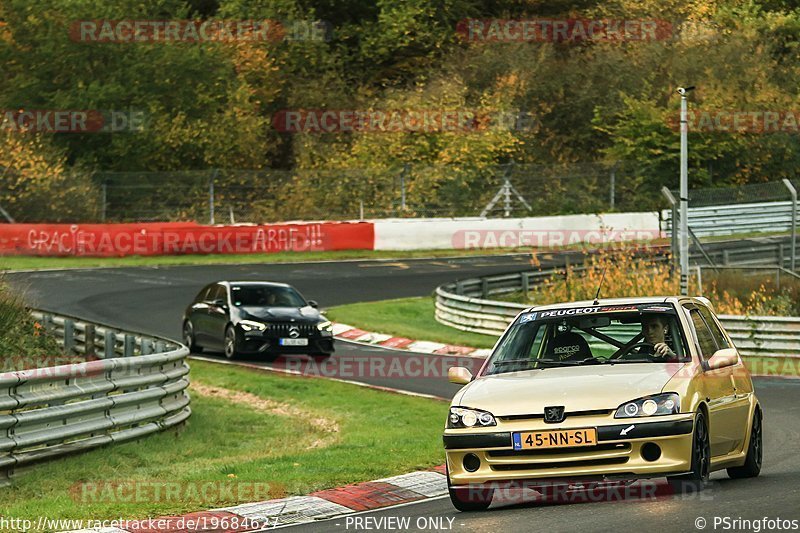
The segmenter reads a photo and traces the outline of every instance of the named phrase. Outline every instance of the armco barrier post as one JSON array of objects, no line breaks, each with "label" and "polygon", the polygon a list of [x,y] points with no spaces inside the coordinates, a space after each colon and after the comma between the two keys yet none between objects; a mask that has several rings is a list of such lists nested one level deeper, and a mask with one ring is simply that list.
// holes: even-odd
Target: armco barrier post
[{"label": "armco barrier post", "polygon": [[116,332],[110,330],[106,330],[104,337],[104,349],[103,358],[111,358],[115,357]]},{"label": "armco barrier post", "polygon": [[67,354],[71,355],[73,353],[75,346],[75,324],[73,320],[69,319],[64,319],[64,350]]},{"label": "armco barrier post", "polygon": [[85,341],[84,354],[87,356],[95,356],[96,352],[95,345],[95,324],[86,324],[84,327],[84,337]]},{"label": "armco barrier post", "polygon": [[123,357],[131,357],[134,355],[135,343],[135,336],[130,334],[124,334],[124,346]]}]

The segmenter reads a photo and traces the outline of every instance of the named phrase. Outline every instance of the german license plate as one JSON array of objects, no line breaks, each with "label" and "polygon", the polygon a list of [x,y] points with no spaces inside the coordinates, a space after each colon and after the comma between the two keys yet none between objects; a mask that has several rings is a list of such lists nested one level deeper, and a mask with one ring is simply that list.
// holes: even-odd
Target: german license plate
[{"label": "german license plate", "polygon": [[596,428],[584,428],[580,429],[558,430],[531,432],[516,432],[512,434],[514,450],[535,449],[587,446],[592,446],[597,444],[597,435]]},{"label": "german license plate", "polygon": [[282,346],[308,346],[308,338],[281,338],[278,343]]}]

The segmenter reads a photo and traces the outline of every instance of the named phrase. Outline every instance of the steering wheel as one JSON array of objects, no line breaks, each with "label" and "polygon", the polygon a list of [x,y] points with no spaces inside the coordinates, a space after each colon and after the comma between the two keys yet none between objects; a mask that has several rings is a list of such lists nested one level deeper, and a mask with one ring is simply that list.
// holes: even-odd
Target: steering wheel
[{"label": "steering wheel", "polygon": [[646,354],[641,354],[646,356],[650,361],[659,361],[663,360],[663,358],[655,354],[655,346],[653,343],[643,342],[639,342],[630,346],[620,353],[615,359],[623,359],[627,355],[637,348],[650,348],[650,353]]}]

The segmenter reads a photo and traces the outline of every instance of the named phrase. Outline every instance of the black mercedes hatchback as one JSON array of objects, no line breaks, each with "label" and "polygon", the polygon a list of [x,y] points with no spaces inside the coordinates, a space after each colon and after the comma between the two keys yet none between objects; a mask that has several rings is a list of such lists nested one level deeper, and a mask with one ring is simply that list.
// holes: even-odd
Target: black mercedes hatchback
[{"label": "black mercedes hatchback", "polygon": [[183,336],[185,344],[195,353],[205,349],[223,351],[226,357],[233,358],[240,354],[263,354],[265,360],[272,360],[281,354],[306,354],[327,358],[335,350],[331,323],[318,311],[316,301],[304,299],[296,289],[287,284],[261,281],[218,281],[203,288],[183,313]]}]

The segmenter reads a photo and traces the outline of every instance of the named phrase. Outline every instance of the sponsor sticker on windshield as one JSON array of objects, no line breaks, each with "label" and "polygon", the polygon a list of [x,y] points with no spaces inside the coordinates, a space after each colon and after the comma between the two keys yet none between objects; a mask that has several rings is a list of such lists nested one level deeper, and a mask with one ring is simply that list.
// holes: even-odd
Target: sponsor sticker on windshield
[{"label": "sponsor sticker on windshield", "polygon": [[537,312],[533,312],[531,313],[526,313],[520,316],[519,321],[520,324],[522,324],[535,320],[537,316]]}]

